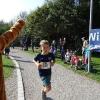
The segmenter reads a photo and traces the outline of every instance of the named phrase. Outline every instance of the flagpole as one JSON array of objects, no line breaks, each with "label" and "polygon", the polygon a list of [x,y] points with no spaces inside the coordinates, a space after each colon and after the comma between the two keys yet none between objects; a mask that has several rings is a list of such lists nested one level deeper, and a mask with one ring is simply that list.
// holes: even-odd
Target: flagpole
[{"label": "flagpole", "polygon": [[[91,0],[90,3],[90,15],[89,28],[89,32],[90,34],[90,30],[92,29],[92,22],[93,10],[93,0]],[[90,62],[91,54],[91,50],[89,50],[90,53],[88,55],[88,72],[90,72]],[[89,47],[90,47],[90,41],[89,43]],[[90,49],[91,48],[89,48],[89,49]]]}]

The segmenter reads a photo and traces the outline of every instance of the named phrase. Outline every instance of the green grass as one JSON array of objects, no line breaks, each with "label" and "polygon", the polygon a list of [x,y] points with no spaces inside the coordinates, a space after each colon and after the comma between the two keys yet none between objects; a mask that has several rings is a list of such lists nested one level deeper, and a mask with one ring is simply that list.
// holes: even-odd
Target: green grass
[{"label": "green grass", "polygon": [[65,64],[61,61],[62,60],[57,58],[57,63],[61,65],[70,70],[73,70],[74,72],[87,77],[94,80],[98,82],[100,82],[100,58],[92,57],[92,61],[91,64],[93,67],[93,71],[90,73],[87,72],[87,71],[80,69],[82,70],[75,70],[75,69],[70,67],[70,64]]},{"label": "green grass", "polygon": [[[70,67],[70,64],[66,64],[60,59],[60,55],[59,52],[56,59],[56,63],[61,65],[66,68],[70,70],[72,70],[76,73],[81,74],[79,75],[85,76],[96,81],[100,83],[100,58],[98,57],[92,57],[92,61],[91,64],[93,67],[93,71],[90,73],[86,72],[88,71],[82,70],[75,70],[75,69]],[[32,55],[33,56],[37,54],[40,50],[36,49],[35,52],[32,52],[32,50],[30,48],[29,51],[26,51],[27,53]]]},{"label": "green grass", "polygon": [[34,53],[30,47],[28,50],[29,51],[25,51],[28,55],[33,56],[34,56],[40,52],[40,49],[35,49],[35,51]]},{"label": "green grass", "polygon": [[12,60],[11,60],[8,58],[4,56],[3,57],[3,64],[4,76],[6,78],[10,77],[12,73],[14,68],[14,64],[13,64]]}]

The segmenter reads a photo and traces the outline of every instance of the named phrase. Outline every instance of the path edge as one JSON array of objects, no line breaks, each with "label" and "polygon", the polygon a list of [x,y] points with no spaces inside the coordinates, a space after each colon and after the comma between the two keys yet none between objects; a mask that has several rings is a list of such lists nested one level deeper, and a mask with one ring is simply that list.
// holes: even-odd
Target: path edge
[{"label": "path edge", "polygon": [[25,100],[24,90],[24,86],[21,72],[18,62],[11,56],[8,57],[13,61],[14,65],[15,64],[17,75],[17,84],[18,88],[17,86],[18,91],[17,94],[18,92],[17,100]]}]

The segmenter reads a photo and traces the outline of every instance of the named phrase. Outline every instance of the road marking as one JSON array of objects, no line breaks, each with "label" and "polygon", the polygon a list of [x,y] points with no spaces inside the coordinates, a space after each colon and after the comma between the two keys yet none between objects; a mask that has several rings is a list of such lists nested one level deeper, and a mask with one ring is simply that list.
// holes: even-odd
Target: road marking
[{"label": "road marking", "polygon": [[21,72],[19,66],[19,65],[13,57],[9,56],[9,57],[14,63],[16,67],[17,73],[17,77],[18,89],[18,99],[16,100],[25,100],[24,95],[24,90],[23,85]]}]

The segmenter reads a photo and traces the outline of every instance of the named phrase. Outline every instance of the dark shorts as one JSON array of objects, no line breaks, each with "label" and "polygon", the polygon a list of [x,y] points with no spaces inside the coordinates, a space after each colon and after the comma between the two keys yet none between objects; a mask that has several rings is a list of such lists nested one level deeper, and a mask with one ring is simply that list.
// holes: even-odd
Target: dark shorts
[{"label": "dark shorts", "polygon": [[46,86],[51,85],[51,75],[47,75],[49,76],[42,76],[41,79],[43,83],[43,86]]}]

